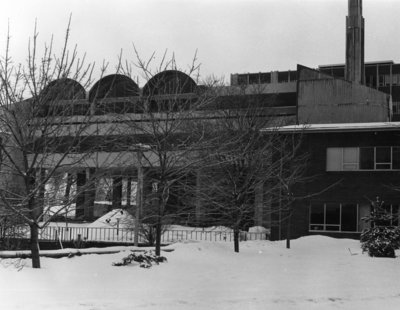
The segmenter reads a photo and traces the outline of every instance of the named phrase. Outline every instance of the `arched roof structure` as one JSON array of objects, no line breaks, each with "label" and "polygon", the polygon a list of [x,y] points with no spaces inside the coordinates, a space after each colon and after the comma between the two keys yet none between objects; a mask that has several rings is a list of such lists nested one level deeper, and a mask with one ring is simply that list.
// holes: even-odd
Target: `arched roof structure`
[{"label": "arched roof structure", "polygon": [[40,96],[44,101],[70,100],[85,99],[86,95],[85,89],[83,87],[80,83],[72,79],[66,78],[61,78],[51,82],[41,91]]},{"label": "arched roof structure", "polygon": [[91,102],[97,99],[111,98],[126,97],[139,96],[139,88],[137,84],[133,80],[127,76],[119,74],[113,74],[104,77],[97,81],[94,85],[89,92],[89,101]]},{"label": "arched roof structure", "polygon": [[146,84],[143,89],[143,96],[163,95],[172,94],[176,94],[193,93],[197,86],[194,80],[188,75],[180,71],[174,70],[167,70],[159,73],[153,76]]}]

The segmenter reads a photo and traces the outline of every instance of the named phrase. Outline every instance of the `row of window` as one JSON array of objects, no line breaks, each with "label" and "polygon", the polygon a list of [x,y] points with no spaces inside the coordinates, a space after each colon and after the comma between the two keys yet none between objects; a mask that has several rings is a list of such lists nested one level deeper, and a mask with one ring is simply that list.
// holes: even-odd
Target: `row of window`
[{"label": "row of window", "polygon": [[326,171],[347,171],[370,170],[400,170],[400,147],[396,146],[386,146],[384,147],[337,147],[327,148],[326,165]]},{"label": "row of window", "polygon": [[400,74],[391,74],[393,75],[387,74],[382,74],[378,75],[378,84],[376,80],[376,76],[375,74],[373,75],[366,75],[366,85],[371,87],[375,87],[380,86],[380,87],[385,86],[396,85],[400,85]]},{"label": "row of window", "polygon": [[393,114],[400,114],[400,102],[398,101],[393,101],[392,104],[392,108]]},{"label": "row of window", "polygon": [[[369,224],[362,220],[362,219],[370,214],[372,208],[368,205],[361,205],[354,203],[335,203],[330,202],[326,203],[312,203],[310,207],[310,213],[309,230],[312,231],[346,232],[360,232],[369,225]],[[398,215],[399,217],[399,205],[388,204],[383,206],[381,211],[388,215],[388,219],[379,223],[379,225],[392,226],[398,226],[399,222]]]},{"label": "row of window", "polygon": [[392,84],[393,85],[400,85],[400,75],[398,74],[392,74],[392,76],[389,74],[385,74],[387,75],[379,75],[379,86],[388,86]]}]

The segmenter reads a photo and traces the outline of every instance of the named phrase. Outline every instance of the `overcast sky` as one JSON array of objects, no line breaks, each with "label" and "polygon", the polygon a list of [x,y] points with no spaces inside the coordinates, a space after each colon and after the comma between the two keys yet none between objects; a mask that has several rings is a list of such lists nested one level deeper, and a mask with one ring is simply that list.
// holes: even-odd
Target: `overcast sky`
[{"label": "overcast sky", "polygon": [[[160,58],[166,48],[171,54],[174,52],[179,67],[185,70],[197,49],[202,78],[209,75],[224,76],[228,82],[231,73],[258,72],[295,69],[297,63],[316,68],[320,64],[344,63],[345,43],[345,17],[347,13],[347,0],[90,0],[8,0],[3,2],[0,14],[0,42],[1,56],[4,50],[8,21],[10,25],[12,55],[17,63],[26,59],[28,38],[32,35],[35,18],[38,24],[39,38],[42,43],[48,42],[54,34],[56,48],[62,43],[70,14],[72,14],[71,45],[77,44],[79,52],[87,54],[87,59],[98,64],[105,60],[111,63],[110,74],[122,48],[125,59],[134,60],[133,42],[144,58],[149,57],[154,50]],[[363,0],[363,11],[366,32],[365,57],[366,61],[389,60],[400,61],[400,0]]]}]

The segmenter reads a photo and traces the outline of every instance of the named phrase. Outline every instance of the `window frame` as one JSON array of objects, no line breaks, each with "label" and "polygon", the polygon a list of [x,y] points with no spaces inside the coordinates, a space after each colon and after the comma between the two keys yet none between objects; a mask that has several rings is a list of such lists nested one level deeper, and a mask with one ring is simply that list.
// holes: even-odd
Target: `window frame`
[{"label": "window frame", "polygon": [[[400,171],[400,158],[396,158],[394,155],[395,153],[400,154],[400,146],[364,146],[360,147],[326,147],[326,163],[325,168],[327,172],[348,172],[355,171],[359,172],[366,171]],[[373,168],[362,168],[362,164],[361,157],[362,154],[361,149],[373,149]],[[390,155],[390,161],[377,161],[377,150],[380,148],[389,148],[390,150],[389,157]],[[349,162],[345,161],[345,149],[357,149],[356,153],[358,162],[350,161]],[[396,164],[397,168],[394,167]],[[394,150],[397,149],[397,152]]]},{"label": "window frame", "polygon": [[[360,232],[359,228],[360,204],[352,202],[341,203],[335,202],[325,202],[323,203],[319,203],[323,205],[323,213],[324,223],[312,223],[311,220],[312,216],[312,212],[313,202],[309,206],[309,232],[321,232],[344,233],[358,233]],[[343,205],[356,205],[356,220],[355,224],[356,230],[354,231],[342,230],[343,223],[342,220],[342,216],[343,212],[342,211]],[[327,223],[327,212],[326,212],[328,204],[339,204],[339,224],[335,224]],[[338,230],[326,229],[329,227],[338,227]],[[322,229],[312,229],[313,225],[315,227],[322,227]]]}]

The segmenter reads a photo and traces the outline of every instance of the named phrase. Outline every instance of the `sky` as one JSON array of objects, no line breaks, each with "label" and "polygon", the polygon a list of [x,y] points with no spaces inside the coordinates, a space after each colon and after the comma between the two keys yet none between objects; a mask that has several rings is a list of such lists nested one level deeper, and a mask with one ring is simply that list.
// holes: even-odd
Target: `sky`
[{"label": "sky", "polygon": [[[120,52],[128,63],[135,63],[134,45],[142,58],[147,59],[155,52],[154,64],[159,63],[165,51],[170,59],[174,54],[179,69],[187,71],[195,56],[203,79],[213,75],[229,81],[231,73],[264,72],[279,70],[294,70],[297,64],[313,67],[323,64],[344,63],[345,49],[345,17],[347,13],[347,0],[140,0],[14,0],[4,1],[0,15],[0,56],[4,57],[8,26],[11,34],[11,55],[15,63],[24,62],[27,57],[28,40],[32,36],[36,19],[39,36],[39,45],[43,46],[54,36],[55,52],[60,51],[70,14],[71,24],[70,47],[77,45],[79,54],[86,54],[86,59],[99,67],[104,62],[109,63],[108,72],[113,74]],[[400,0],[363,0],[363,15],[365,19],[365,61],[389,60],[400,61],[400,20]],[[140,75],[133,66],[133,75]]]}]

